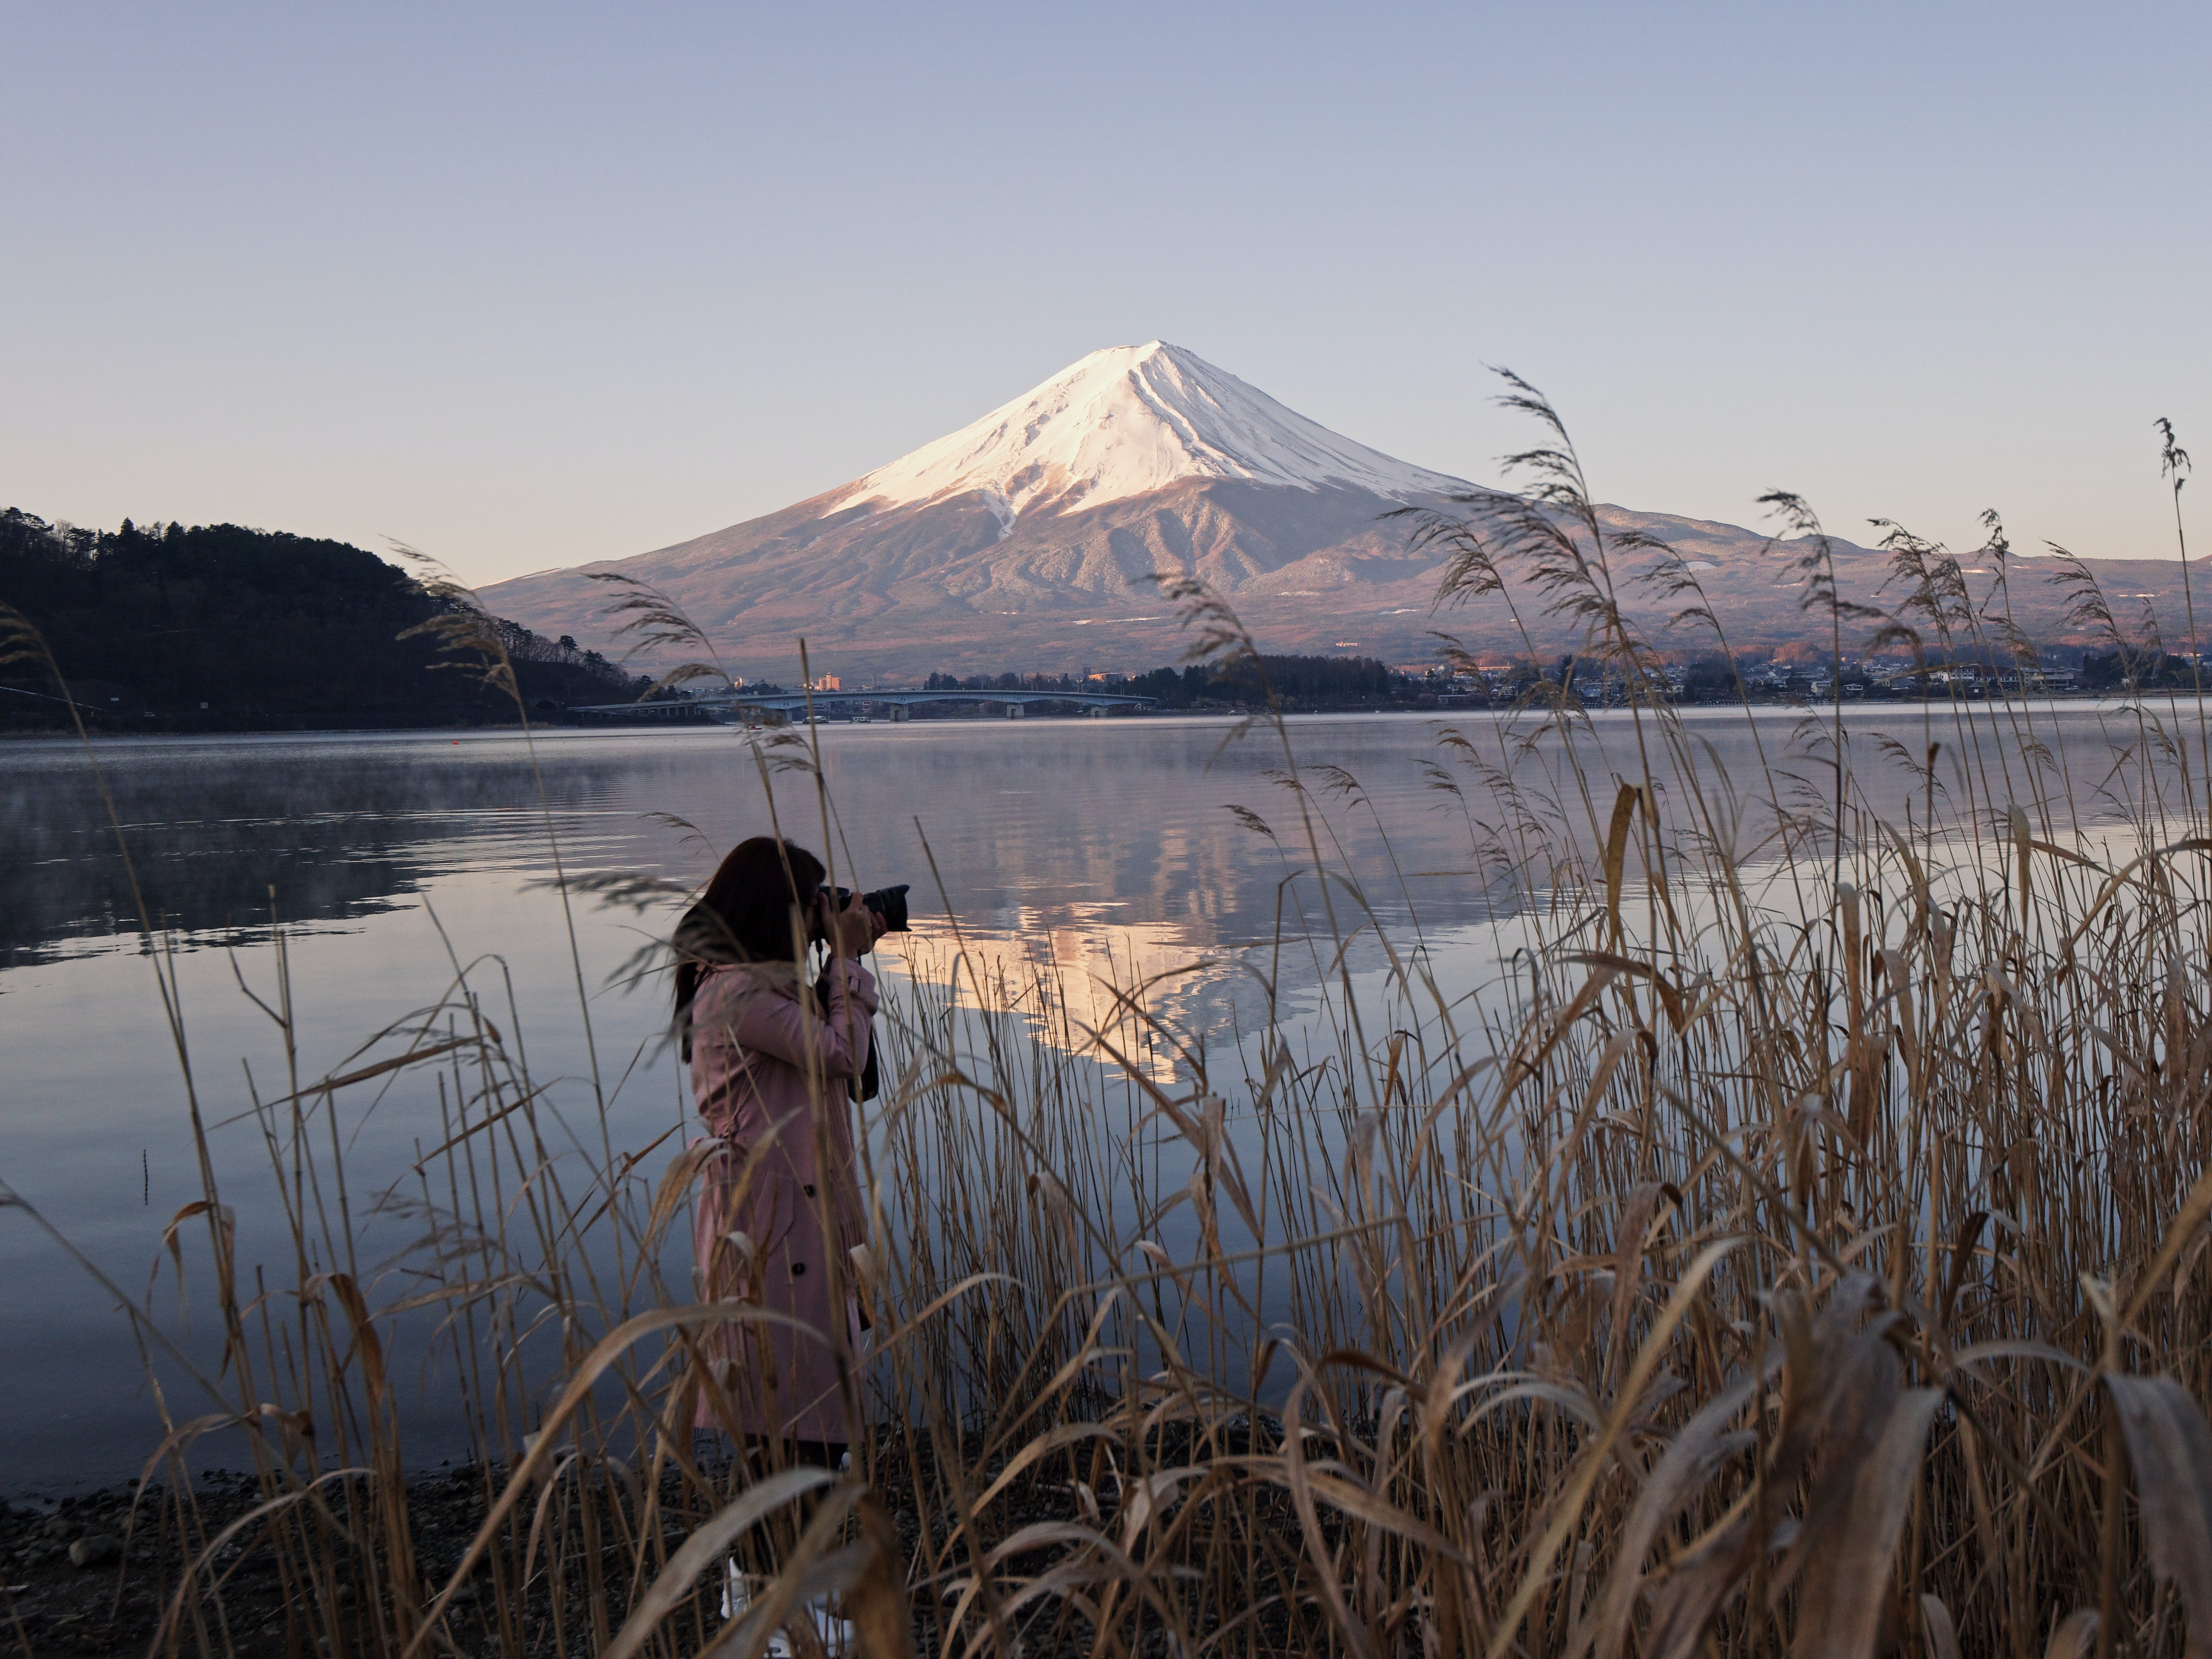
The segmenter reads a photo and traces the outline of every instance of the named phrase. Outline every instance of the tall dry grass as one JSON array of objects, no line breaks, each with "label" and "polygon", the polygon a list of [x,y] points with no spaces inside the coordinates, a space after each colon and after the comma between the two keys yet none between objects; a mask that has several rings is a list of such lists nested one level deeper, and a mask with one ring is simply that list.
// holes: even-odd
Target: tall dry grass
[{"label": "tall dry grass", "polygon": [[[512,1018],[470,970],[362,1048],[360,1064],[252,1104],[271,1179],[251,1197],[208,1189],[173,1222],[227,1333],[223,1364],[192,1406],[165,1400],[161,1525],[185,1550],[157,1648],[228,1653],[223,1570],[248,1540],[276,1556],[291,1652],[756,1655],[805,1596],[836,1595],[870,1654],[1814,1655],[2212,1654],[2212,1430],[2208,1430],[2212,759],[2199,707],[2137,696],[2091,774],[2057,736],[2055,705],[1925,706],[1881,745],[1836,702],[1732,777],[1656,690],[1655,645],[1626,616],[1633,581],[1674,596],[1680,628],[1720,631],[1694,574],[1662,546],[1604,532],[1564,428],[1533,387],[1510,395],[1544,427],[1529,487],[1413,526],[1450,562],[1445,594],[1492,593],[1577,625],[1626,702],[1601,720],[1551,686],[1509,719],[1443,730],[1428,781],[1466,820],[1470,861],[1508,907],[1505,971],[1471,996],[1339,851],[1338,822],[1370,810],[1351,774],[1304,768],[1279,717],[1244,737],[1279,746],[1278,798],[1235,809],[1283,883],[1274,943],[1241,961],[1270,1012],[1228,1048],[1171,1026],[1147,983],[1085,987],[944,936],[880,1021],[885,1087],[864,1111],[872,1346],[842,1358],[873,1428],[848,1474],[791,1467],[690,1431],[696,1404],[725,1390],[701,1338],[760,1309],[696,1301],[687,1268],[692,1153],[568,1138],[525,1063]],[[1843,605],[1810,510],[1782,495],[1780,560],[1829,628],[1910,641],[1935,661],[2027,650],[2001,606],[1968,599],[1957,557],[1893,526],[1893,602],[1876,616]],[[429,1315],[474,1445],[474,1535],[426,1543],[407,1497],[394,1346]],[[340,1101],[399,1076],[438,1112],[436,1139],[403,1192],[352,1191],[335,1128]],[[840,847],[817,753],[795,732],[754,750],[784,832]],[[184,1456],[215,1438],[257,1479],[260,1501],[216,1535],[198,1517]],[[289,1262],[234,1261],[226,1204],[280,1204],[297,1246]],[[1202,656],[1255,655],[1230,608],[1194,584],[1171,583]],[[406,1204],[420,1225],[399,1274],[357,1259],[364,1214]],[[718,1618],[721,1563],[734,1553],[766,1585],[747,1620]],[[612,877],[558,889],[648,908],[680,896]],[[1863,781],[1903,767],[1916,805],[1897,822]],[[2119,632],[2087,565],[2073,564],[2082,618]],[[642,602],[665,646],[682,622]],[[295,1048],[282,993],[267,1012]]]}]

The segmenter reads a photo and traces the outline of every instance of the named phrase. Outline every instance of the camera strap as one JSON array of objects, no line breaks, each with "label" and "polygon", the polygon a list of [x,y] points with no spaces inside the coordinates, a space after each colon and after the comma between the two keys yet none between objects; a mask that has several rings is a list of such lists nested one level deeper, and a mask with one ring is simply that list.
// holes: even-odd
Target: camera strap
[{"label": "camera strap", "polygon": [[[855,1103],[873,1100],[879,1091],[879,1073],[871,1019],[864,1024],[864,1035],[866,1044],[866,1059],[859,1076],[847,1079],[849,1095]],[[819,1017],[826,1022],[830,1018],[830,967],[826,963],[811,988],[814,1006]]]}]

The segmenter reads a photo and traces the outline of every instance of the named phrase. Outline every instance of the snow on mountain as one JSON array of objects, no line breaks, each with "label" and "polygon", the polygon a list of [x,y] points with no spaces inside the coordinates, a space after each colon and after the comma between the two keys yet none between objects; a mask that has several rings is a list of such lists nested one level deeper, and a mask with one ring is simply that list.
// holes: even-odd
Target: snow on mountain
[{"label": "snow on mountain", "polygon": [[1021,514],[1036,507],[1066,514],[1155,492],[1185,479],[1236,481],[1311,490],[1330,486],[1358,489],[1396,501],[1465,491],[1465,482],[1401,462],[1331,432],[1188,350],[1158,342],[1100,349],[972,423],[864,476],[834,495],[830,512],[864,503],[880,510],[979,492],[1007,536]]}]

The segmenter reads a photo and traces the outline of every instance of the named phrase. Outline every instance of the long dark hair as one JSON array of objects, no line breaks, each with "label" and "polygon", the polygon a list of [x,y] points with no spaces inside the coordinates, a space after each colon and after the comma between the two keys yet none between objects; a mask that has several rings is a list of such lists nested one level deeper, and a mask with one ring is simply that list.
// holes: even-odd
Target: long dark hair
[{"label": "long dark hair", "polygon": [[699,899],[686,914],[676,933],[675,1020],[683,1038],[684,1059],[690,1055],[689,1012],[704,967],[724,963],[788,962],[803,965],[805,949],[804,924],[794,931],[793,911],[805,912],[812,904],[827,873],[823,864],[811,853],[772,836],[755,836],[738,844],[725,858]]}]

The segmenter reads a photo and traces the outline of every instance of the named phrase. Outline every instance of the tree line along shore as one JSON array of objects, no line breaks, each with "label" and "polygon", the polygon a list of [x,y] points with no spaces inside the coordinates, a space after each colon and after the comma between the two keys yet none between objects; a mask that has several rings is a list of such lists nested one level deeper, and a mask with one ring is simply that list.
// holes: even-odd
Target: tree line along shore
[{"label": "tree line along shore", "polygon": [[[453,668],[431,624],[459,602],[370,551],[337,541],[227,525],[124,524],[112,532],[79,528],[11,507],[0,511],[0,598],[40,633],[53,661],[0,661],[0,732],[66,729],[77,719],[104,730],[142,732],[471,726],[515,723],[516,699]],[[1620,673],[1568,653],[1553,660],[1491,659],[1446,645],[1437,665],[1389,665],[1371,657],[1280,653],[1128,672],[938,674],[880,685],[883,690],[975,690],[981,706],[996,691],[1109,691],[1150,698],[1156,711],[1247,710],[1273,702],[1290,713],[1500,707],[1558,696],[1595,708],[1626,699]],[[1653,676],[1644,691],[1686,703],[2108,694],[2139,686],[2193,689],[2202,666],[2184,653],[2046,650],[2037,665],[1846,658],[1838,664],[1802,641],[1731,655],[1686,653]],[[544,720],[641,701],[685,703],[698,694],[665,690],[566,635],[551,640],[514,621],[493,619],[524,705]],[[961,717],[962,704],[915,708],[920,719]]]}]

